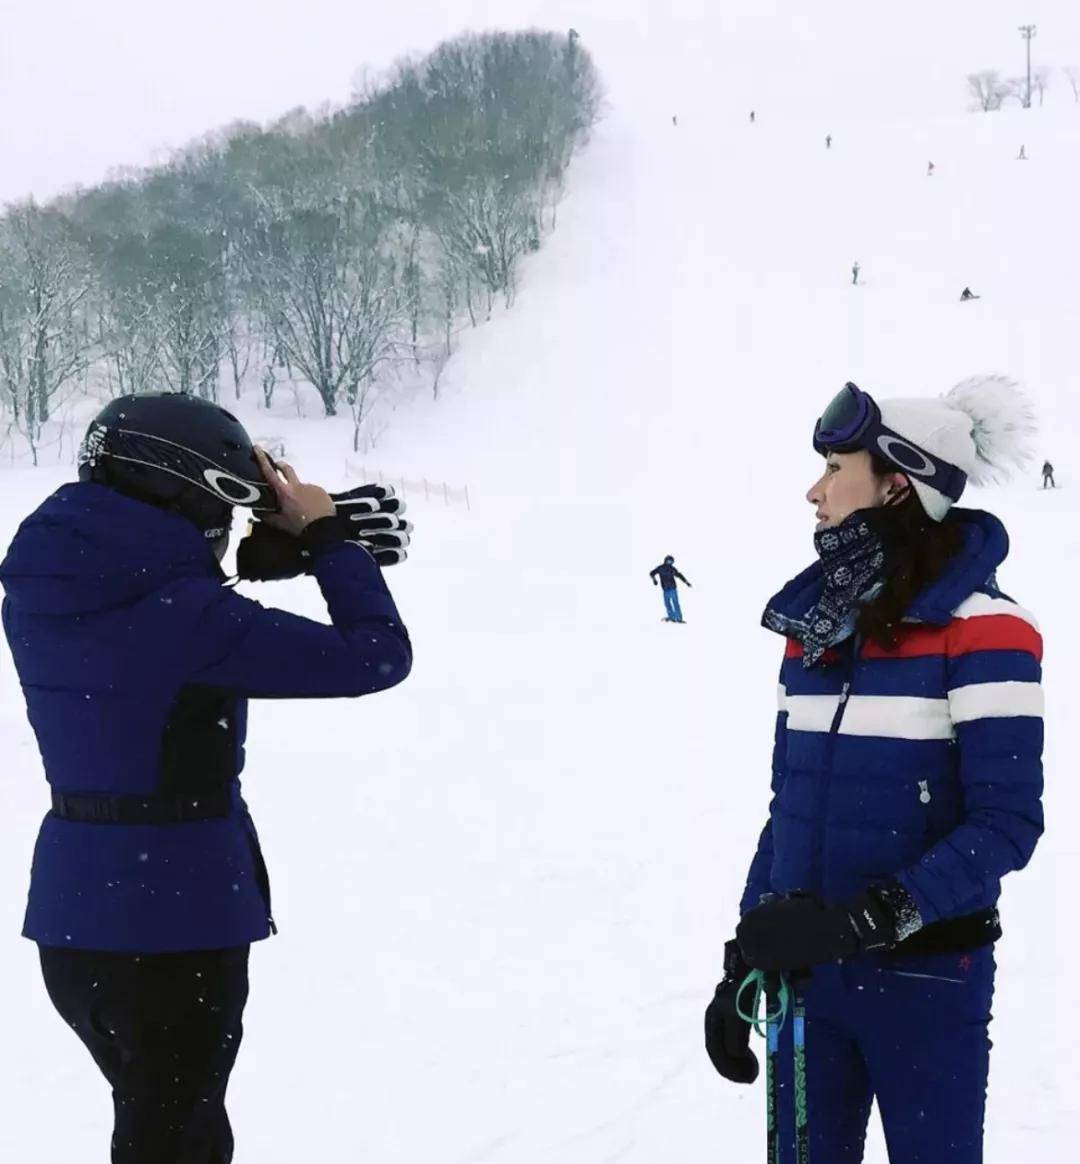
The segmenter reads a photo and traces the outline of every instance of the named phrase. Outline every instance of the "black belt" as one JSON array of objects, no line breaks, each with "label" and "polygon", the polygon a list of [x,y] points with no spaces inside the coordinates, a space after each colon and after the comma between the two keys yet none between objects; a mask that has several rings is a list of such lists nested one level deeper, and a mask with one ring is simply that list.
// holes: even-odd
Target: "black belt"
[{"label": "black belt", "polygon": [[204,793],[184,795],[122,796],[52,793],[52,814],[62,819],[76,822],[131,825],[145,824],[162,825],[192,822],[227,817],[233,810],[229,789],[216,789]]},{"label": "black belt", "polygon": [[1003,935],[997,909],[992,907],[976,913],[929,924],[890,950],[891,954],[910,955],[919,955],[969,952],[993,944]]}]

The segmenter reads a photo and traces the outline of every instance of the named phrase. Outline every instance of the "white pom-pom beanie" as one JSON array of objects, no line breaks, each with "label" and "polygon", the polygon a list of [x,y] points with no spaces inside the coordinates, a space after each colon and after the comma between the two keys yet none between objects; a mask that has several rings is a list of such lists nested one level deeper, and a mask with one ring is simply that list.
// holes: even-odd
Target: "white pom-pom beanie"
[{"label": "white pom-pom beanie", "polygon": [[[1031,403],[1015,382],[1003,376],[974,376],[956,385],[950,392],[939,398],[901,398],[878,401],[883,424],[920,448],[966,472],[970,484],[977,486],[1004,480],[1031,458],[1030,442],[1035,432],[1035,418]],[[910,481],[928,515],[934,520],[943,521],[954,501],[933,487],[911,476]]]}]

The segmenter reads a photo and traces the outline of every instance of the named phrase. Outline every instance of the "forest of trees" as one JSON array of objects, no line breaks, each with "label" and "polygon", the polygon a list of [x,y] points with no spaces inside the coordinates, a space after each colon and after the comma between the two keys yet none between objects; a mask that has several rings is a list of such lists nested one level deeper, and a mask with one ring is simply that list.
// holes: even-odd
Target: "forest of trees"
[{"label": "forest of trees", "polygon": [[0,219],[0,419],[7,437],[29,447],[34,460],[52,432],[50,418],[70,395],[174,390],[216,399],[256,382],[268,407],[282,375],[311,383],[327,416],[351,411],[355,441],[385,369],[402,360],[431,366],[434,389],[458,327],[486,319],[496,299],[513,303],[520,260],[553,229],[568,165],[600,114],[600,84],[589,54],[573,30],[564,35],[541,32],[469,35],[444,44],[423,60],[400,63],[388,83],[357,94],[349,106],[320,116],[296,109],[269,127],[236,123],[178,152],[166,166],[116,176],[98,187],[77,190],[43,207],[32,200],[9,206]]}]

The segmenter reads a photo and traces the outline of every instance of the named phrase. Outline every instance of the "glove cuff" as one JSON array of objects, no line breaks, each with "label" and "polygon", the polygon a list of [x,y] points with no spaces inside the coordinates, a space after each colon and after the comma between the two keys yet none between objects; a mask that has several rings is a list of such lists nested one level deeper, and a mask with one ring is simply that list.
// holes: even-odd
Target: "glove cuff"
[{"label": "glove cuff", "polygon": [[864,950],[886,949],[894,946],[922,928],[923,922],[916,903],[907,890],[896,881],[890,881],[882,885],[872,887],[858,897],[850,909],[849,916],[859,941],[860,948]]},{"label": "glove cuff", "polygon": [[892,913],[897,944],[923,928],[924,922],[914,898],[899,882],[892,880],[872,890],[887,909]]},{"label": "glove cuff", "polygon": [[308,523],[300,533],[299,539],[304,549],[310,553],[351,540],[351,531],[347,520],[337,515],[328,515]]}]

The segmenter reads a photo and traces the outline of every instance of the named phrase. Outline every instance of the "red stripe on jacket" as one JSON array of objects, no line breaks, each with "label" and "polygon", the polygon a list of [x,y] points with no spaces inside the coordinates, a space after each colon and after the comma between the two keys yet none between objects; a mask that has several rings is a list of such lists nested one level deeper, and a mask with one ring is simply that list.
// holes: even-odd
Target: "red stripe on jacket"
[{"label": "red stripe on jacket", "polygon": [[[1038,631],[1024,619],[1008,614],[982,615],[956,619],[948,626],[911,625],[905,627],[895,648],[888,651],[872,640],[864,642],[861,657],[867,659],[923,657],[933,655],[941,655],[953,658],[979,651],[992,650],[1016,650],[1031,653],[1041,662],[1043,651],[1042,639]],[[800,642],[789,638],[786,643],[785,658],[802,658],[805,650]],[[833,648],[828,648],[822,661],[826,663],[838,662],[841,655]]]},{"label": "red stripe on jacket", "polygon": [[1042,662],[1042,637],[1031,624],[1017,616],[1002,614],[998,615],[983,615],[955,619],[948,627],[914,626],[904,631],[894,650],[888,652],[871,640],[864,645],[862,658],[911,658],[932,655],[944,655],[954,658],[980,651],[995,650],[1011,650],[1029,652]]}]

